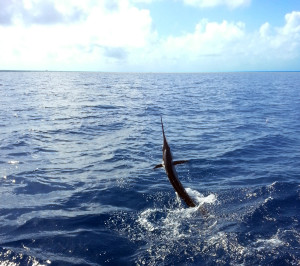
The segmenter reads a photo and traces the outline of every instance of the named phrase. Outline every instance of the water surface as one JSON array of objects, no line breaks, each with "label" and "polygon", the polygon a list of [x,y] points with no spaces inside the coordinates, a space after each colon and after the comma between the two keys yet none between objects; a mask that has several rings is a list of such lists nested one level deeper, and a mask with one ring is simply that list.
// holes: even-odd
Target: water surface
[{"label": "water surface", "polygon": [[[175,74],[136,74],[65,72],[0,72],[0,263],[6,265],[213,265],[300,265],[300,235],[299,231],[300,205],[299,193],[300,161],[300,72]],[[188,163],[177,167],[180,180],[197,203],[208,209],[209,217],[202,217],[196,208],[187,208],[177,197],[163,170],[151,168],[162,161],[162,136],[160,122],[161,114],[164,121],[165,131],[175,159],[189,159]]]}]

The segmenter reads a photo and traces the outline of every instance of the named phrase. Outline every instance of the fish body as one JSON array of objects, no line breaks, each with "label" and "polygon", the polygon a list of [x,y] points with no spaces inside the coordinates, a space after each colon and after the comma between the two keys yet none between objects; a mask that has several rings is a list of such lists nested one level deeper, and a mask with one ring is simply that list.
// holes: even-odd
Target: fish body
[{"label": "fish body", "polygon": [[161,117],[161,122],[163,137],[163,149],[162,147],[163,155],[163,163],[160,165],[158,165],[154,168],[157,168],[162,166],[165,170],[169,180],[175,190],[181,199],[185,202],[187,206],[192,207],[196,207],[196,205],[192,198],[190,197],[181,183],[178,177],[175,167],[176,164],[180,164],[186,162],[186,160],[178,161],[173,162],[173,158],[171,150],[169,146],[165,135],[163,123]]}]

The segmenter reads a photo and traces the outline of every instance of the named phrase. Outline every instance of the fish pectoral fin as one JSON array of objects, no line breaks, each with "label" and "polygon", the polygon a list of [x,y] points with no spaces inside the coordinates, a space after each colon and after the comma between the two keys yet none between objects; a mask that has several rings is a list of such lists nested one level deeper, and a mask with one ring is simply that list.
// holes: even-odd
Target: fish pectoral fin
[{"label": "fish pectoral fin", "polygon": [[161,164],[156,165],[153,169],[156,169],[162,167],[164,166]]},{"label": "fish pectoral fin", "polygon": [[174,160],[173,165],[182,164],[188,162],[188,160],[177,160],[179,161],[175,161]]}]

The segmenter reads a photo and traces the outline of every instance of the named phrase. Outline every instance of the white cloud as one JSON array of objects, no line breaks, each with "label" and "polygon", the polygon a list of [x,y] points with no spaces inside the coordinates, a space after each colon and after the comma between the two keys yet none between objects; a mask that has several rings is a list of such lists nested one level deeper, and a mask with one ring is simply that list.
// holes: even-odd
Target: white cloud
[{"label": "white cloud", "polygon": [[257,33],[253,34],[252,41],[247,48],[249,51],[253,51],[253,54],[258,55],[264,60],[275,61],[280,61],[291,60],[295,58],[299,58],[300,54],[300,12],[293,12],[285,15],[285,25],[282,27],[272,27],[268,22],[262,25]]},{"label": "white cloud", "polygon": [[[196,25],[194,32],[175,37],[170,36],[161,42],[159,47],[153,56],[153,57],[160,56],[165,66],[166,64],[167,71],[171,71],[172,67],[175,71],[220,71],[225,70],[228,65],[234,64],[234,60],[230,59],[230,55],[240,53],[239,48],[236,44],[243,41],[245,37],[245,27],[243,23],[239,22],[235,23],[230,23],[224,20],[222,23],[210,22],[203,20]],[[159,60],[155,60],[155,62],[159,62]]]},{"label": "white cloud", "polygon": [[294,11],[293,12],[285,15],[286,24],[282,30],[282,33],[285,34],[290,34],[292,33],[299,34],[300,30],[300,12]]},{"label": "white cloud", "polygon": [[[53,24],[60,23],[73,22],[81,19],[84,15],[83,11],[77,6],[75,0],[73,4],[68,6],[68,9],[61,9],[62,6],[60,1],[45,0],[43,1],[37,0],[2,0],[0,3],[0,25],[10,25],[18,23],[23,23],[27,25],[36,24]],[[64,2],[66,3],[70,1],[68,0]]]},{"label": "white cloud", "polygon": [[[150,11],[138,8],[133,4],[133,0],[105,0],[101,1],[87,0],[55,0],[51,1],[45,0],[1,0],[0,5],[0,69],[96,70],[109,71],[221,71],[244,70],[272,70],[281,69],[290,62],[300,60],[300,12],[295,11],[285,15],[285,24],[280,27],[275,27],[267,22],[261,25],[256,31],[248,32],[247,27],[243,22],[232,22],[228,21],[216,22],[203,19],[196,25],[193,31],[176,36],[159,36],[153,27]],[[47,15],[43,15],[47,10],[52,10]]]},{"label": "white cloud", "polygon": [[194,32],[183,34],[179,36],[170,36],[160,41],[158,45],[153,50],[148,52],[149,58],[145,60],[155,66],[157,70],[168,71],[224,71],[247,70],[279,70],[286,69],[292,61],[300,61],[300,12],[293,12],[285,15],[285,24],[281,27],[274,27],[267,22],[254,32],[247,32],[247,28],[245,24],[241,22],[232,22],[224,21],[220,23],[203,20],[196,25]]},{"label": "white cloud", "polygon": [[196,25],[194,32],[182,36],[176,37],[168,37],[163,44],[165,51],[171,56],[174,54],[183,56],[192,60],[196,57],[202,56],[221,55],[231,48],[233,44],[237,42],[243,38],[244,34],[244,24],[240,22],[236,23],[230,23],[224,20],[222,23],[210,22],[203,20]]},{"label": "white cloud", "polygon": [[114,1],[110,0],[103,1],[57,0],[52,1],[32,0],[15,0],[19,5],[14,6],[15,10],[9,14],[8,23],[0,25],[0,35],[5,41],[0,43],[0,69],[26,69],[30,68],[55,69],[84,69],[88,66],[94,69],[105,70],[105,66],[115,63],[117,59],[124,60],[128,51],[146,46],[156,34],[152,30],[152,20],[148,10],[142,10],[135,7],[127,0]]},{"label": "white cloud", "polygon": [[246,6],[250,4],[251,0],[183,0],[185,4],[197,7],[203,8],[221,6],[226,6],[230,8],[236,8],[242,6]]},{"label": "white cloud", "polygon": [[145,3],[149,4],[154,1],[156,0],[131,0],[132,3]]},{"label": "white cloud", "polygon": [[300,56],[300,12],[293,11],[292,13],[286,14],[285,19],[286,23],[283,27],[279,28],[273,28],[273,32],[261,39],[266,42],[264,42],[266,48],[269,48],[268,52],[269,56],[274,56],[278,58],[287,59],[292,59]]}]

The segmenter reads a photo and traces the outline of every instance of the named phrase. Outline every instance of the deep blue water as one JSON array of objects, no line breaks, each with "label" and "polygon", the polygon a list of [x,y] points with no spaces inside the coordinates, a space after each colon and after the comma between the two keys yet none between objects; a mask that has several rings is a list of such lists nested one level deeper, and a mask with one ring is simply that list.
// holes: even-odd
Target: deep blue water
[{"label": "deep blue water", "polygon": [[[0,265],[300,265],[300,73],[224,73],[190,74],[143,74],[36,72],[0,72]],[[188,208],[178,199],[163,169],[151,169],[162,160],[162,136],[160,120],[162,114],[167,137],[175,159],[189,159],[188,163],[176,167],[180,179],[190,195],[208,210],[209,215],[203,218],[195,208]]]}]

